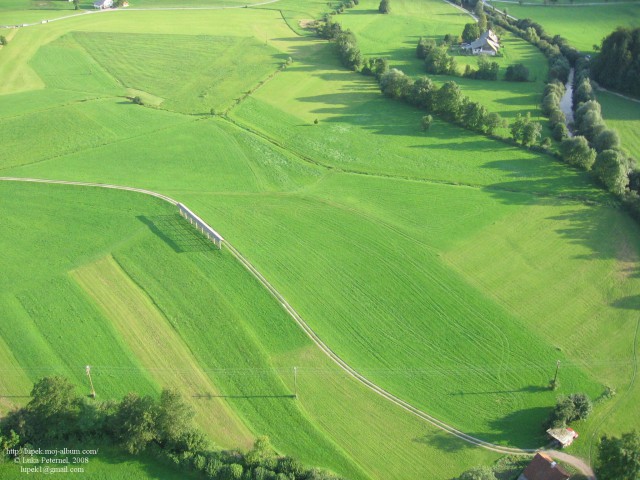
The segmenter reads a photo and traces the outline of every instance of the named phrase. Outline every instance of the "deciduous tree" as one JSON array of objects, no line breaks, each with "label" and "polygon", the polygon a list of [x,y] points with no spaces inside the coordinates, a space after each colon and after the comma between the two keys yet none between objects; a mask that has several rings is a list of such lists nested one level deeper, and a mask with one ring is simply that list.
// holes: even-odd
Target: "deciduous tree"
[{"label": "deciduous tree", "polygon": [[584,168],[586,170],[590,170],[595,160],[596,152],[590,148],[587,139],[583,136],[577,136],[565,139],[560,146],[560,151],[564,161],[570,164]]},{"label": "deciduous tree", "polygon": [[640,436],[636,431],[628,433],[623,433],[621,437],[610,437],[605,435],[601,438],[598,450],[598,465],[597,470],[598,478],[602,480],[637,480],[640,476]]}]

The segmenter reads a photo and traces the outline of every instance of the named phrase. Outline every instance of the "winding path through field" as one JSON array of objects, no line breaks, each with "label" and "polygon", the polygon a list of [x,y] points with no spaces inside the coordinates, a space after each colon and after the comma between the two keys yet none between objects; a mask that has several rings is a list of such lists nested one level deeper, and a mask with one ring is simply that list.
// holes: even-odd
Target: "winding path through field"
[{"label": "winding path through field", "polygon": [[[235,247],[225,240],[226,247],[231,253],[269,292],[273,297],[277,299],[286,311],[303,330],[316,346],[344,371],[374,392],[391,402],[436,427],[468,443],[499,453],[507,454],[526,455],[532,454],[541,449],[522,449],[502,446],[491,443],[464,433],[426,413],[403,400],[388,392],[359,373],[344,361],[327,345],[320,338],[315,332],[276,289]],[[76,186],[106,188],[134,192],[152,196],[177,206],[179,202],[172,198],[157,192],[139,188],[101,183],[83,182],[30,178],[8,177],[0,177],[0,181],[58,184]],[[545,453],[558,460],[571,464],[592,480],[596,480],[594,473],[587,463],[583,460],[565,453],[547,449]]]}]

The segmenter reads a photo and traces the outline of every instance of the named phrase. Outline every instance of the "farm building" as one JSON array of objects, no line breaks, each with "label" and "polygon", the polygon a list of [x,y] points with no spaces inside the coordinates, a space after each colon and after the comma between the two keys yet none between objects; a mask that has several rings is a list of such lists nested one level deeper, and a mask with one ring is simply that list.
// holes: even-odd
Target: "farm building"
[{"label": "farm building", "polygon": [[569,479],[571,475],[568,473],[550,457],[541,453],[537,453],[533,459],[518,478],[518,480],[565,480]]},{"label": "farm building", "polygon": [[113,0],[98,0],[93,4],[94,8],[99,9],[105,9],[112,8],[113,6]]},{"label": "farm building", "polygon": [[574,430],[570,428],[558,428],[554,429],[548,429],[546,432],[564,448],[572,444],[574,440],[578,437],[578,433]]},{"label": "farm building", "polygon": [[468,44],[463,44],[461,48],[475,55],[485,54],[488,55],[496,55],[500,48],[499,39],[492,30],[487,30],[476,40]]}]

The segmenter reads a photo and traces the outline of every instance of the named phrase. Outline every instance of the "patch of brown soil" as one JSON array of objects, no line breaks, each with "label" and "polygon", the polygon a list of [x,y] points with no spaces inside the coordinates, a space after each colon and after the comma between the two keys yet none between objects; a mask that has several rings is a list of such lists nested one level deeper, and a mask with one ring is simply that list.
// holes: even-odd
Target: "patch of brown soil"
[{"label": "patch of brown soil", "polygon": [[298,22],[300,27],[304,29],[308,29],[313,28],[316,26],[316,21],[312,19],[303,19]]}]

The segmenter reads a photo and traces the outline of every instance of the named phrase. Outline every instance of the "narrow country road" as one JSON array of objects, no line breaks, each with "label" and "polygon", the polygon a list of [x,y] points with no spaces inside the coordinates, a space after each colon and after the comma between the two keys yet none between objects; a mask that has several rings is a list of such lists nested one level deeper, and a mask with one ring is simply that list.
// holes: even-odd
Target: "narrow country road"
[{"label": "narrow country road", "polygon": [[[225,239],[225,245],[230,252],[271,294],[321,351],[326,355],[345,372],[377,394],[437,428],[466,442],[497,453],[516,455],[531,455],[541,449],[524,449],[501,446],[483,440],[464,433],[432,416],[385,390],[362,375],[344,361],[327,345],[320,338],[315,332],[268,280],[233,246]],[[132,187],[100,183],[12,177],[0,177],[0,181],[41,183],[103,188],[135,192],[155,197],[167,202],[174,206],[178,205],[178,201],[170,197],[154,191]],[[583,459],[549,449],[546,453],[553,458],[569,463],[577,468],[592,480],[596,480],[592,470]]]},{"label": "narrow country road", "polygon": [[554,450],[546,450],[541,453],[544,453],[555,459],[568,464],[574,467],[580,471],[583,475],[587,476],[589,480],[597,480],[594,472],[590,465],[584,460],[578,457],[573,456],[563,452]]}]

